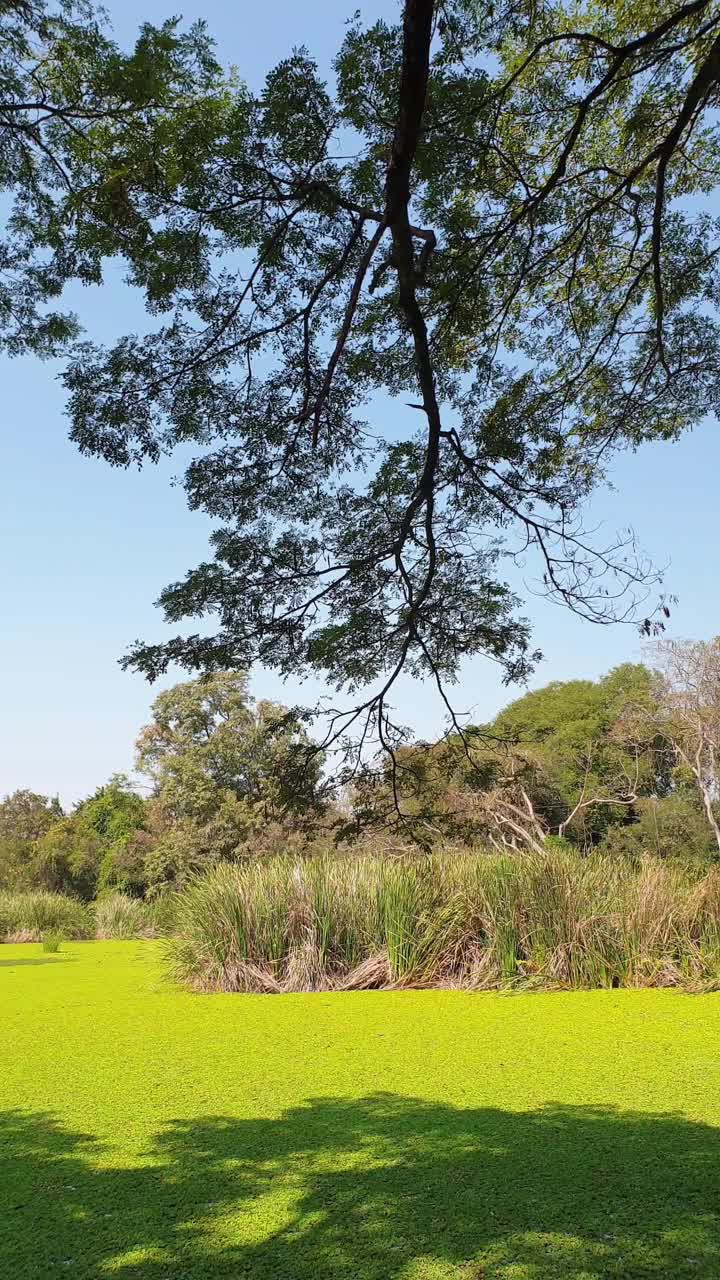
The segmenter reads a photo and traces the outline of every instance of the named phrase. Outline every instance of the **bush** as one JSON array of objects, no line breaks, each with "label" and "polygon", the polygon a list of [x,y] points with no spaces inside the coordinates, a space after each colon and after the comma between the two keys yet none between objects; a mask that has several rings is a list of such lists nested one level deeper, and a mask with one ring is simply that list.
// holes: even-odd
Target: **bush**
[{"label": "bush", "polygon": [[46,891],[36,891],[28,893],[0,893],[0,940],[5,941],[40,941],[46,932],[57,933],[68,939],[81,939],[93,936],[93,922],[91,912],[85,904],[67,896]]},{"label": "bush", "polygon": [[62,935],[58,933],[46,932],[42,938],[42,946],[43,952],[50,953],[56,953],[60,950],[60,946],[62,939]]},{"label": "bush", "polygon": [[439,855],[389,862],[374,857],[221,865],[194,880],[178,898],[177,934],[166,943],[173,974],[202,990],[270,992],[432,985],[487,989],[516,985],[583,988],[650,985],[720,988],[720,869],[705,874],[643,858],[638,864],[594,854],[586,858],[557,845],[535,856]]},{"label": "bush", "polygon": [[600,851],[607,854],[638,859],[647,853],[688,863],[704,863],[718,859],[718,850],[706,818],[695,795],[690,792],[681,790],[660,799],[644,798],[637,802],[637,818],[633,822],[614,825],[609,827],[599,847]]}]

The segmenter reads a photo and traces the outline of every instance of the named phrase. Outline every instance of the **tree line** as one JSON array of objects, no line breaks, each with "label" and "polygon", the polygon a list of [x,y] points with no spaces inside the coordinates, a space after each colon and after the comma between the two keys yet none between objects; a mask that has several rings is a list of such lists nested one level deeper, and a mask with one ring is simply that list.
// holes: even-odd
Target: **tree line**
[{"label": "tree line", "polygon": [[208,680],[186,681],[160,694],[153,704],[151,722],[143,728],[137,740],[136,765],[150,784],[141,791],[125,776],[117,775],[66,814],[57,800],[19,789],[0,803],[0,888],[21,889],[35,887],[73,893],[87,899],[112,889],[136,896],[180,886],[189,875],[216,862],[272,850],[289,840],[302,841],[322,810],[321,762],[306,760],[307,734],[292,713],[270,701],[251,702],[243,673],[217,673]]},{"label": "tree line", "polygon": [[652,664],[623,664],[601,679],[554,682],[514,700],[490,722],[432,742],[407,744],[389,760],[383,753],[351,784],[336,776],[296,712],[269,701],[253,702],[244,673],[226,672],[177,684],[156,697],[150,722],[137,739],[136,766],[149,782],[142,791],[119,775],[65,814],[57,800],[22,789],[0,801],[0,889],[48,888],[90,899],[114,889],[136,897],[181,887],[195,873],[222,862],[358,850],[412,856],[420,847],[502,849],[517,854],[536,853],[561,839],[585,853],[597,848],[620,857],[656,856],[702,859],[719,858],[720,639],[705,642],[660,641],[652,652]]},{"label": "tree line", "polygon": [[720,639],[707,642],[657,641],[649,654],[652,665],[623,664],[598,681],[580,680],[553,683],[513,701],[490,723],[468,727],[462,735],[450,732],[440,742],[401,748],[358,788],[365,816],[404,822],[423,832],[429,843],[446,833],[511,851],[539,851],[551,840],[565,840],[587,852],[600,844],[614,852],[720,856],[720,778],[717,761],[720,748]]}]

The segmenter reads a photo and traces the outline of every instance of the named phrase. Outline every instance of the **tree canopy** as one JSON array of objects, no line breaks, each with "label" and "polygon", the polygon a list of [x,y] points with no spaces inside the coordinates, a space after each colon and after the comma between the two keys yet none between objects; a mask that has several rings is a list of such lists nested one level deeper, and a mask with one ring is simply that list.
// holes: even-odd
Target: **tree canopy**
[{"label": "tree canopy", "polygon": [[70,893],[89,899],[99,890],[117,888],[137,894],[144,892],[145,877],[136,857],[129,856],[128,851],[133,836],[144,827],[146,802],[132,788],[125,776],[117,775],[66,814],[58,801],[27,791],[17,791],[0,802],[0,888],[35,887]]},{"label": "tree canopy", "polygon": [[157,27],[144,23],[131,53],[124,53],[108,34],[107,16],[84,0],[4,0],[0,5],[0,188],[5,198],[5,227],[0,242],[0,348],[14,354],[28,349],[45,356],[64,350],[79,330],[77,318],[53,306],[68,281],[101,282],[104,256],[123,255],[131,262],[148,229],[127,195],[126,182],[129,169],[142,167],[144,183],[153,185],[153,156],[166,146],[189,111],[197,118],[201,96],[218,72],[201,25],[183,33],[172,19]]},{"label": "tree canopy", "polygon": [[270,71],[260,94],[220,71],[202,30],[181,37],[173,23],[143,30],[134,54],[120,55],[86,7],[16,3],[2,8],[10,56],[2,128],[8,151],[5,178],[19,193],[8,250],[20,273],[19,324],[34,286],[48,298],[68,276],[98,278],[103,255],[122,255],[157,324],[149,335],[127,334],[109,349],[83,341],[66,373],[73,437],[81,449],[124,467],[193,443],[198,451],[185,476],[189,504],[214,518],[213,556],[161,594],[169,622],[215,617],[217,626],[134,647],[126,660],[153,679],[175,661],[194,672],[270,665],[284,675],[316,674],[354,696],[330,717],[326,746],[352,726],[360,747],[372,736],[392,752],[398,739],[389,711],[394,682],[404,672],[434,680],[444,698],[466,655],[487,654],[514,680],[534,663],[530,626],[512,584],[512,562],[533,563],[546,592],[581,616],[600,623],[633,619],[651,628],[656,577],[627,532],[605,541],[583,527],[584,506],[619,450],[678,435],[718,405],[718,226],[707,199],[717,188],[720,14],[716,0],[536,4],[531,0],[403,0],[398,23],[351,21],[327,83],[308,50],[296,50]]},{"label": "tree canopy", "polygon": [[[152,677],[177,660],[192,669],[271,664],[285,674],[316,671],[340,687],[371,689],[338,724],[369,717],[381,740],[389,736],[388,694],[400,671],[452,680],[464,655],[484,652],[502,663],[509,678],[524,674],[532,662],[529,627],[505,578],[504,559],[534,550],[548,591],[596,622],[626,617],[647,574],[627,539],[603,547],[582,530],[582,506],[617,450],[679,433],[717,403],[717,221],[687,198],[714,190],[718,175],[716,102],[720,61],[720,13],[710,0],[684,4],[485,5],[457,0],[404,0],[401,23],[352,24],[337,57],[334,84],[324,83],[309,51],[296,51],[271,71],[260,95],[230,84],[188,154],[159,157],[150,188],[139,165],[129,166],[127,190],[150,230],[133,248],[135,278],[167,320],[148,338],[126,337],[108,351],[87,343],[68,374],[74,439],[119,466],[153,457],[188,440],[207,446],[185,475],[190,504],[218,519],[214,556],[160,597],[169,621],[217,613],[219,630],[136,647],[128,660]],[[391,426],[378,434],[371,403],[380,394],[392,396]]]},{"label": "tree canopy", "polygon": [[137,745],[137,768],[153,780],[153,791],[148,810],[149,837],[140,842],[148,846],[144,862],[148,884],[179,883],[194,870],[223,858],[232,860],[262,847],[280,831],[287,837],[317,823],[322,810],[321,753],[314,752],[309,763],[309,738],[293,712],[269,701],[255,702],[249,695],[246,675],[232,670],[180,683],[161,693],[153,704],[151,722],[140,733]]},{"label": "tree canopy", "polygon": [[13,887],[22,883],[24,878],[34,874],[32,869],[36,842],[62,817],[63,811],[58,799],[45,796],[27,789],[20,789],[0,800],[0,889]]},{"label": "tree canopy", "polygon": [[152,722],[141,731],[137,745],[137,769],[153,778],[157,791],[168,808],[179,814],[201,816],[218,791],[230,791],[239,800],[262,806],[267,819],[287,810],[300,812],[314,803],[322,761],[317,757],[312,773],[305,768],[306,733],[294,714],[286,708],[265,700],[255,703],[249,694],[246,674],[232,671],[219,673],[178,684],[158,695],[152,706]]}]

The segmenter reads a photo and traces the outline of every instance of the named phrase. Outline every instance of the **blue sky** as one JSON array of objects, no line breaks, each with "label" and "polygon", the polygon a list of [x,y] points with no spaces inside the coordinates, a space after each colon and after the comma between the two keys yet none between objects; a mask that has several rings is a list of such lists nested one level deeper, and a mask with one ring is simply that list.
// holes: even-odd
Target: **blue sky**
[{"label": "blue sky", "polygon": [[[101,462],[82,458],[68,441],[63,392],[54,367],[26,359],[3,362],[3,443],[0,473],[0,597],[3,607],[0,635],[0,795],[22,786],[59,796],[69,805],[117,772],[132,769],[133,741],[158,688],[118,668],[117,659],[135,638],[160,639],[166,630],[152,603],[161,589],[204,556],[209,525],[202,517],[187,511],[182,490],[170,483],[180,463],[134,472],[114,471]],[[720,631],[716,560],[720,437],[713,421],[673,445],[657,444],[622,459],[613,476],[616,492],[597,496],[590,518],[612,532],[630,523],[656,563],[671,562],[666,583],[681,599],[671,621],[672,634],[706,638]],[[182,8],[186,20],[205,17],[218,42],[221,59],[257,88],[272,64],[298,44],[307,44],[327,69],[356,0],[267,0],[262,4],[193,1]],[[547,656],[532,683],[598,675],[619,662],[639,659],[642,646],[633,628],[595,628],[531,595],[526,609],[535,626],[535,642]],[[144,325],[142,310],[114,267],[103,291],[77,291],[71,298],[92,336],[103,338]],[[491,663],[478,659],[466,664],[455,702],[484,720],[511,697]],[[428,688],[406,684],[395,699],[402,717],[424,736],[442,729],[442,712]],[[174,9],[163,0],[112,2],[108,5],[118,39],[128,43],[141,20],[159,21]],[[257,672],[253,679],[254,694],[294,701],[304,698],[297,685],[283,687],[271,673]],[[378,0],[362,5],[363,18],[394,13],[394,4]]]}]

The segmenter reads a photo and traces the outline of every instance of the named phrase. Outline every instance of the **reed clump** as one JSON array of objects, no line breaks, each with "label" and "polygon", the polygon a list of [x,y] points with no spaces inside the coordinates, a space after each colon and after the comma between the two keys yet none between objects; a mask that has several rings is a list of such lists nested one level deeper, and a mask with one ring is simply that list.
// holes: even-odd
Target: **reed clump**
[{"label": "reed clump", "polygon": [[390,860],[370,855],[297,861],[282,858],[242,865],[221,864],[193,881],[178,898],[175,931],[166,945],[174,976],[204,991],[275,992],[445,986],[484,990],[529,986],[549,989],[671,985],[703,990],[720,988],[720,870],[712,868],[704,874],[648,858],[637,864],[596,854],[585,858],[563,847],[523,856],[459,853]]},{"label": "reed clump", "polygon": [[55,934],[68,939],[82,939],[94,936],[94,923],[91,911],[88,905],[66,895],[38,890],[23,893],[9,892],[0,892],[0,942],[22,942],[39,941],[47,934]]}]

